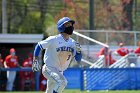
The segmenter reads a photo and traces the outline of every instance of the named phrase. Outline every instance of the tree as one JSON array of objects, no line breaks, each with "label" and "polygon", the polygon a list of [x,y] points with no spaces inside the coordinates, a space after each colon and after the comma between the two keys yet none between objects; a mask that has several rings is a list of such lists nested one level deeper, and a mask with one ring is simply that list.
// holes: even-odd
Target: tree
[{"label": "tree", "polygon": [[36,0],[9,0],[7,4],[8,8],[7,6],[8,15],[7,13],[8,17],[8,32],[11,33],[43,33],[45,31],[46,27],[45,23],[46,19],[46,15],[47,9],[46,10],[47,4],[47,0],[38,0],[40,1]]},{"label": "tree", "polygon": [[133,30],[133,20],[132,22],[133,18],[132,20],[132,15],[133,1],[135,0],[121,0],[122,6],[122,17],[123,15],[122,22],[122,26],[124,30]]},{"label": "tree", "polygon": [[60,13],[55,16],[55,19],[58,20],[62,17],[66,16],[70,17],[70,18],[75,20],[76,22],[75,27],[76,25],[76,29],[89,29],[88,22],[89,15],[88,11],[89,13],[88,8],[88,0],[81,1],[79,0],[64,0],[65,5],[65,9],[60,12]]}]

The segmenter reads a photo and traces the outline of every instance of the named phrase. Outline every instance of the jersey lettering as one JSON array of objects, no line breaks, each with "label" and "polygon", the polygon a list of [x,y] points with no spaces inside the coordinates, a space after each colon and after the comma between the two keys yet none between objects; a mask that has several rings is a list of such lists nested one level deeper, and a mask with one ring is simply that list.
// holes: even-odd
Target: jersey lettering
[{"label": "jersey lettering", "polygon": [[67,62],[71,57],[71,55],[68,55]]},{"label": "jersey lettering", "polygon": [[72,52],[73,54],[74,49],[70,47],[63,46],[63,47],[56,48],[57,53],[58,52],[63,51]]}]

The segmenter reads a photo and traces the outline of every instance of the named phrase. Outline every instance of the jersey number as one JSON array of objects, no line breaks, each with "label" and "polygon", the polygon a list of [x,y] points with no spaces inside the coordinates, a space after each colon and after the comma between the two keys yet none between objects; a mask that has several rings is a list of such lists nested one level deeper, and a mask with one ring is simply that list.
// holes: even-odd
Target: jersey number
[{"label": "jersey number", "polygon": [[67,61],[70,59],[71,55],[68,55]]}]

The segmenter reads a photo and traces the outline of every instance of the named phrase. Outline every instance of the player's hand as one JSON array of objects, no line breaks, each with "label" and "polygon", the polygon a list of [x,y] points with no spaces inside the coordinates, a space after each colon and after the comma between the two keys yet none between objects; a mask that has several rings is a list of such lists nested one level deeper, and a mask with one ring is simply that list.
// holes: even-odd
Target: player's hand
[{"label": "player's hand", "polygon": [[79,43],[76,43],[76,49],[77,53],[81,53],[81,47]]},{"label": "player's hand", "polygon": [[33,72],[38,71],[40,71],[41,67],[38,60],[33,60],[32,68]]}]

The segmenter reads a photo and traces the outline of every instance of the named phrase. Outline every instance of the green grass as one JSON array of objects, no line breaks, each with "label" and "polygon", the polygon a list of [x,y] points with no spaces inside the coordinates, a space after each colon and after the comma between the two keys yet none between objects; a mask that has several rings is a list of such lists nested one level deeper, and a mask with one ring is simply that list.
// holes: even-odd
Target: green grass
[{"label": "green grass", "polygon": [[[135,91],[137,90],[130,91],[132,90],[119,91],[87,91],[73,90],[66,90],[62,93],[140,93],[140,90]],[[0,92],[1,93],[43,93],[45,92],[40,92],[32,91],[28,92],[24,91],[26,92]]]},{"label": "green grass", "polygon": [[[140,90],[132,90],[118,91],[87,91],[73,90],[66,90],[62,93],[140,93]],[[43,92],[38,92],[30,91],[31,92],[27,91],[22,92],[24,91],[20,92],[19,91],[17,92],[13,91],[15,92],[0,92],[1,93],[45,93]]]}]

